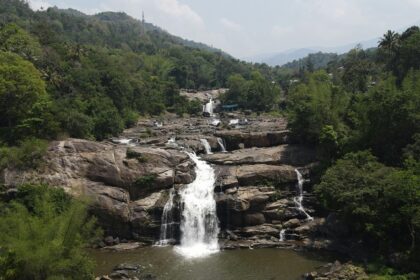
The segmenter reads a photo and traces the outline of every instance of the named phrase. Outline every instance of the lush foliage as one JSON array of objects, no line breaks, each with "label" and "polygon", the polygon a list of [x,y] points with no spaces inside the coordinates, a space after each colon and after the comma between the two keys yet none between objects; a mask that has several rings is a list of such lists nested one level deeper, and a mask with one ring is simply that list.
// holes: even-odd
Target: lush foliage
[{"label": "lush foliage", "polygon": [[45,89],[45,84],[41,77],[41,75],[31,62],[27,61],[15,54],[8,52],[0,52],[0,110],[2,113],[0,117],[0,130],[3,140],[10,142],[30,136],[38,136],[48,135],[56,129],[55,124],[49,111],[50,105],[49,98]]},{"label": "lush foliage", "polygon": [[[289,116],[289,126],[295,139],[301,143],[317,147],[322,161],[319,172],[322,176],[317,179],[315,191],[320,202],[326,210],[337,213],[341,220],[347,224],[351,230],[350,236],[362,241],[366,248],[373,251],[382,264],[389,261],[389,257],[398,255],[397,268],[406,271],[417,271],[420,260],[420,249],[418,241],[420,237],[420,64],[418,59],[420,42],[420,30],[415,26],[400,34],[388,31],[379,43],[378,49],[367,51],[357,48],[335,61],[331,61],[325,69],[314,72],[307,68],[305,73],[296,73],[297,82],[288,86],[287,105]],[[394,272],[386,276],[379,276],[375,279],[393,279]],[[396,279],[411,279],[410,276],[402,276]]]},{"label": "lush foliage", "polygon": [[280,90],[276,83],[267,80],[258,72],[253,72],[251,79],[247,81],[244,77],[238,74],[230,77],[227,84],[229,91],[223,97],[223,101],[228,104],[235,104],[244,109],[249,109],[255,111],[269,111],[273,109],[278,109],[280,98]]},{"label": "lush foliage", "polygon": [[22,169],[29,168],[36,168],[40,166],[42,162],[43,157],[46,152],[48,143],[44,140],[36,139],[29,138],[19,143],[19,146],[11,147],[3,146],[5,147],[0,147],[0,169],[7,168],[18,168]]},{"label": "lush foliage", "polygon": [[417,242],[420,238],[420,171],[413,166],[402,169],[388,167],[380,163],[368,152],[348,153],[344,158],[337,161],[335,165],[328,170],[322,178],[321,182],[316,188],[316,192],[321,202],[327,210],[336,212],[345,220],[351,230],[351,236],[362,238],[368,244],[377,248],[386,255],[394,252],[402,252],[404,256],[404,266],[416,270],[415,264],[419,259],[420,244]]},{"label": "lush foliage", "polygon": [[0,279],[8,280],[21,279],[93,279],[93,263],[83,250],[88,241],[98,236],[98,232],[94,229],[94,220],[87,220],[85,204],[73,200],[61,190],[53,189],[43,186],[24,186],[19,189],[16,198],[2,205],[0,215]]},{"label": "lush foliage", "polygon": [[138,21],[123,13],[103,13],[92,16],[88,16],[74,10],[62,10],[55,8],[33,12],[25,1],[0,0],[0,7],[0,66],[0,105],[3,113],[0,120],[1,136],[3,141],[13,143],[26,137],[54,138],[58,135],[66,135],[74,137],[103,139],[119,133],[126,127],[134,124],[138,114],[158,115],[167,110],[180,114],[198,114],[202,105],[179,96],[179,88],[201,89],[227,86],[228,77],[237,73],[248,79],[253,78],[250,91],[255,92],[263,91],[264,100],[259,103],[259,97],[254,97],[259,108],[264,109],[270,101],[271,95],[266,78],[269,78],[270,70],[265,69],[264,76],[251,73],[259,67],[239,61],[216,49],[173,36],[151,24]]}]

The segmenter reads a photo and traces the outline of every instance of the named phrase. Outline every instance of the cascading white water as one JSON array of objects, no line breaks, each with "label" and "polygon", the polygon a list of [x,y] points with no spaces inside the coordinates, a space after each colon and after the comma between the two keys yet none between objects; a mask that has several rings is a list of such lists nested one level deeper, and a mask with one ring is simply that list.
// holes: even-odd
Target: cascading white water
[{"label": "cascading white water", "polygon": [[211,116],[213,116],[213,109],[214,103],[213,99],[210,99],[208,103],[206,103],[203,107],[203,113],[207,113]]},{"label": "cascading white water", "polygon": [[279,239],[280,242],[284,242],[286,240],[285,237],[286,230],[284,229],[283,228],[280,232]]},{"label": "cascading white water", "polygon": [[169,192],[169,197],[167,202],[164,207],[162,216],[160,232],[160,239],[157,245],[161,246],[165,246],[173,242],[174,240],[174,226],[173,212],[172,212],[174,204],[175,189],[173,187]]},{"label": "cascading white water", "polygon": [[200,140],[202,143],[205,149],[207,155],[208,154],[212,154],[211,147],[207,139],[200,139]]},{"label": "cascading white water", "polygon": [[113,139],[112,141],[115,143],[119,144],[123,144],[127,145],[131,143],[133,140],[134,139],[122,138],[120,139]]},{"label": "cascading white water", "polygon": [[208,255],[219,251],[218,241],[219,225],[216,210],[216,203],[214,197],[214,185],[216,180],[213,168],[206,162],[198,158],[196,154],[188,153],[189,157],[196,163],[196,177],[195,181],[188,185],[179,193],[182,205],[181,232],[181,244],[175,248],[178,253],[188,258],[204,257]]},{"label": "cascading white water", "polygon": [[222,138],[217,138],[217,140],[222,152],[225,152],[223,153],[227,152],[226,148],[225,147],[224,142]]},{"label": "cascading white water", "polygon": [[305,181],[305,180],[302,175],[297,168],[295,171],[297,175],[298,182],[297,185],[299,196],[294,198],[294,201],[300,211],[306,215],[308,221],[309,220],[313,220],[313,216],[312,218],[306,211],[303,206],[303,185]]}]

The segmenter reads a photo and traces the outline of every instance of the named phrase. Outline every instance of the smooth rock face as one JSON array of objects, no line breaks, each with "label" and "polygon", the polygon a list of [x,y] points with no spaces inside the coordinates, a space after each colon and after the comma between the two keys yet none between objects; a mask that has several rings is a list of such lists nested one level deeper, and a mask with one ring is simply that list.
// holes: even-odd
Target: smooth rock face
[{"label": "smooth rock face", "polygon": [[219,137],[224,139],[228,150],[235,150],[240,148],[239,145],[243,144],[244,148],[255,147],[270,147],[288,143],[288,130],[269,132],[246,132],[235,130],[230,131],[221,131],[216,133],[214,136]]},{"label": "smooth rock face", "polygon": [[[185,153],[174,149],[166,149],[146,147],[133,147],[76,139],[69,139],[65,141],[56,141],[51,143],[45,159],[46,165],[38,170],[21,171],[11,170],[5,170],[0,181],[5,185],[11,187],[16,184],[32,182],[37,183],[46,183],[52,186],[62,187],[68,192],[76,196],[89,196],[93,202],[91,210],[98,218],[99,224],[104,228],[106,233],[111,235],[132,238],[132,232],[138,235],[155,236],[159,234],[160,212],[166,202],[167,196],[162,195],[162,189],[169,189],[175,184],[188,184],[195,179],[194,164]],[[139,185],[138,181],[145,183]],[[148,179],[142,181],[143,177]]]},{"label": "smooth rock face", "polygon": [[[152,120],[141,120],[136,127],[126,130],[123,137],[136,139],[137,146],[117,145],[106,142],[97,142],[75,139],[52,142],[45,158],[47,165],[35,171],[3,170],[0,176],[0,183],[10,187],[29,182],[41,182],[63,188],[72,195],[90,197],[92,204],[90,211],[98,217],[98,221],[113,244],[119,239],[135,240],[149,244],[158,240],[163,209],[168,199],[169,189],[175,188],[173,212],[176,241],[180,239],[179,225],[181,214],[179,190],[196,179],[195,165],[181,147],[188,147],[212,165],[216,179],[214,190],[222,237],[226,235],[231,240],[237,242],[235,247],[268,247],[283,246],[279,240],[281,231],[286,232],[287,240],[297,240],[311,248],[325,247],[329,244],[325,237],[335,233],[334,228],[338,224],[334,219],[307,221],[305,215],[297,208],[295,203],[297,178],[295,170],[297,166],[306,179],[310,176],[310,170],[317,160],[314,150],[289,143],[286,120],[279,118],[268,119],[264,117],[248,118],[249,123],[241,128],[225,129],[230,119],[239,117],[226,115],[219,127],[212,127],[206,118],[181,118],[173,117],[163,121],[163,127],[155,127]],[[306,212],[313,213],[311,198],[304,185],[304,204]],[[206,139],[214,154],[206,155],[201,139]],[[221,138],[229,152],[222,153],[217,138]],[[170,146],[166,144],[171,137],[176,139]]]},{"label": "smooth rock face", "polygon": [[238,150],[228,153],[222,153],[207,155],[204,158],[209,162],[214,164],[223,165],[257,164],[289,165],[298,166],[303,166],[315,161],[316,161],[316,155],[314,151],[305,147],[296,145],[282,145],[280,146],[265,148],[253,148]]}]

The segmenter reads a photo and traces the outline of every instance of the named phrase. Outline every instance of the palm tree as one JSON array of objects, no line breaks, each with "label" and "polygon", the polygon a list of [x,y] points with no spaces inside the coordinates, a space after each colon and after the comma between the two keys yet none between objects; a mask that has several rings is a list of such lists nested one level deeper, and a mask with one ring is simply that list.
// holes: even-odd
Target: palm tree
[{"label": "palm tree", "polygon": [[400,35],[394,31],[388,30],[379,41],[379,48],[386,50],[389,54],[392,54],[396,52],[399,46],[400,40]]}]

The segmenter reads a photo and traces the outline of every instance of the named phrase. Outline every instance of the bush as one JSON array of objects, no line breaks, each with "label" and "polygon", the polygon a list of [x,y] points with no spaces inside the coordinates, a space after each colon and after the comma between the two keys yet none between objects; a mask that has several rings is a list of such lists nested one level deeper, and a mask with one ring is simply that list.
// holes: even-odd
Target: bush
[{"label": "bush", "polygon": [[144,163],[148,161],[148,158],[144,155],[135,151],[131,150],[132,149],[127,149],[126,156],[127,158],[132,159],[137,159],[140,163]]},{"label": "bush", "polygon": [[38,139],[28,139],[21,142],[19,146],[15,147],[0,147],[0,169],[9,168],[16,168],[23,169],[36,168],[40,166],[43,161],[43,157],[47,151],[48,143],[47,141]]},{"label": "bush", "polygon": [[0,255],[0,278],[5,280],[30,279],[94,279],[93,270],[94,264],[83,249],[88,243],[98,237],[100,233],[94,228],[94,220],[87,218],[86,204],[78,201],[73,200],[60,189],[54,189],[43,186],[26,186],[18,190],[18,198],[7,203],[1,208],[0,231],[0,242],[1,246]]},{"label": "bush", "polygon": [[414,265],[420,261],[418,241],[420,237],[420,176],[414,168],[418,165],[411,165],[404,169],[391,168],[379,163],[375,157],[368,151],[348,154],[329,169],[321,179],[321,183],[314,187],[319,200],[327,210],[338,213],[339,217],[350,227],[352,236],[363,240],[370,248],[377,249],[379,254],[389,254],[389,252],[399,252],[402,260],[401,265],[406,268],[417,272],[419,268]]},{"label": "bush", "polygon": [[134,182],[134,186],[136,187],[143,188],[148,188],[155,182],[157,175],[155,174],[149,174],[140,177]]}]

